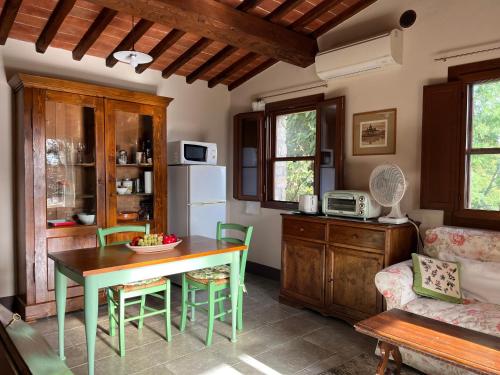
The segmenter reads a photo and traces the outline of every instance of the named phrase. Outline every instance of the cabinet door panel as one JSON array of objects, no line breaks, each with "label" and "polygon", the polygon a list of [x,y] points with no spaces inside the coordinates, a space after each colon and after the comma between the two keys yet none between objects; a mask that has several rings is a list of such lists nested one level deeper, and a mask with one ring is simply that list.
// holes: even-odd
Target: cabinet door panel
[{"label": "cabinet door panel", "polygon": [[291,296],[297,299],[316,306],[322,306],[324,303],[324,285],[325,245],[294,239],[283,239],[282,252],[282,292]]},{"label": "cabinet door panel", "polygon": [[367,315],[373,315],[381,311],[382,303],[381,295],[377,292],[374,281],[376,273],[382,269],[383,265],[383,256],[377,254],[338,247],[333,247],[333,263],[332,267],[333,273],[333,296],[332,300],[333,304],[351,309]]},{"label": "cabinet door panel", "polygon": [[[68,249],[54,244],[57,239],[47,237],[78,237],[93,227],[94,233],[97,227],[105,225],[105,196],[103,150],[104,129],[103,106],[102,98],[47,90],[37,90],[32,103],[36,109],[33,114],[33,149],[40,151],[33,154],[34,226],[35,250],[34,268],[35,280],[35,303],[43,303],[51,300],[50,291],[53,284],[52,266],[47,257],[48,252]],[[94,225],[87,226],[75,219],[78,213],[86,213],[95,214]],[[74,225],[67,227],[53,226],[57,221],[75,221]]]},{"label": "cabinet door panel", "polygon": [[[106,99],[105,103],[106,121],[105,147],[107,158],[107,226],[150,224],[152,233],[167,232],[166,216],[167,180],[165,111],[159,107],[142,104]],[[124,235],[112,235],[107,238],[108,243],[129,240],[135,235],[128,233]],[[124,194],[118,194],[117,187],[127,187],[128,191]],[[136,218],[131,220],[124,216],[129,212]]]}]

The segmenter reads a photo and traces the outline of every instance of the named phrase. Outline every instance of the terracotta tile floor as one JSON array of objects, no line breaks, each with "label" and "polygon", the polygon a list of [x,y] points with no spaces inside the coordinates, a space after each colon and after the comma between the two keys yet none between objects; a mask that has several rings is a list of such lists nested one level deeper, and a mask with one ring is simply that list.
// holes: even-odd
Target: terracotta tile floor
[{"label": "terracotta tile floor", "polygon": [[[188,322],[188,329],[182,334],[178,329],[180,318],[180,288],[174,286],[172,291],[173,339],[169,344],[164,339],[164,322],[159,316],[146,319],[144,328],[140,331],[132,324],[126,326],[126,355],[123,359],[117,354],[118,337],[108,337],[107,307],[103,306],[99,309],[98,336],[96,346],[96,374],[231,374],[259,374],[272,375],[289,374],[314,375],[337,366],[364,352],[372,354],[375,347],[375,341],[354,331],[352,327],[340,320],[324,317],[311,311],[295,309],[277,302],[279,283],[274,281],[249,274],[246,282],[248,291],[244,301],[244,328],[238,337],[238,343],[229,342],[230,326],[227,322],[216,321],[213,343],[210,348],[205,348],[206,316],[202,311],[197,313],[195,322]],[[87,374],[85,337],[82,312],[67,314],[65,335],[67,364],[75,374]],[[57,346],[56,318],[48,318],[32,323],[53,347]]]}]

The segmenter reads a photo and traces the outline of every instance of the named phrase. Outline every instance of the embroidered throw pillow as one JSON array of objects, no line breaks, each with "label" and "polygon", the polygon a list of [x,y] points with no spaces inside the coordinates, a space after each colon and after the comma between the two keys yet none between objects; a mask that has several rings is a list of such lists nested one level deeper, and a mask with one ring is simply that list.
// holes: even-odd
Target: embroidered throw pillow
[{"label": "embroidered throw pillow", "polygon": [[412,255],[414,275],[413,289],[416,294],[441,300],[453,303],[462,303],[462,299],[459,276],[460,270],[460,264],[454,262],[444,261],[413,253]]}]

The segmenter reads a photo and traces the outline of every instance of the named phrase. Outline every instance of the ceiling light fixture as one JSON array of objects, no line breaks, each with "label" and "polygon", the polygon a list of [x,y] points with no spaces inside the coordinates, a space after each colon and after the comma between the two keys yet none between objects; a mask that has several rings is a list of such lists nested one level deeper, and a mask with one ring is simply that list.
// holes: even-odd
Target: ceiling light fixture
[{"label": "ceiling light fixture", "polygon": [[[114,58],[119,61],[129,64],[135,69],[139,64],[144,64],[149,63],[153,61],[153,57],[148,54],[140,52],[135,50],[135,42],[133,42],[131,50],[119,51],[113,53]],[[134,18],[132,15],[132,31],[134,27]]]}]

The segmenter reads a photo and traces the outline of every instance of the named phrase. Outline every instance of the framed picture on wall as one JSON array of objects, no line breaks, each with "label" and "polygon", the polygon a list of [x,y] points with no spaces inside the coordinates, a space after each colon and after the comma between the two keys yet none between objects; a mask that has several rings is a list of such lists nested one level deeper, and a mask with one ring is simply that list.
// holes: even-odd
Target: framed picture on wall
[{"label": "framed picture on wall", "polygon": [[357,113],[353,115],[353,155],[370,155],[395,154],[396,150],[396,127],[397,111],[395,107],[391,109],[387,109],[369,112]]}]

